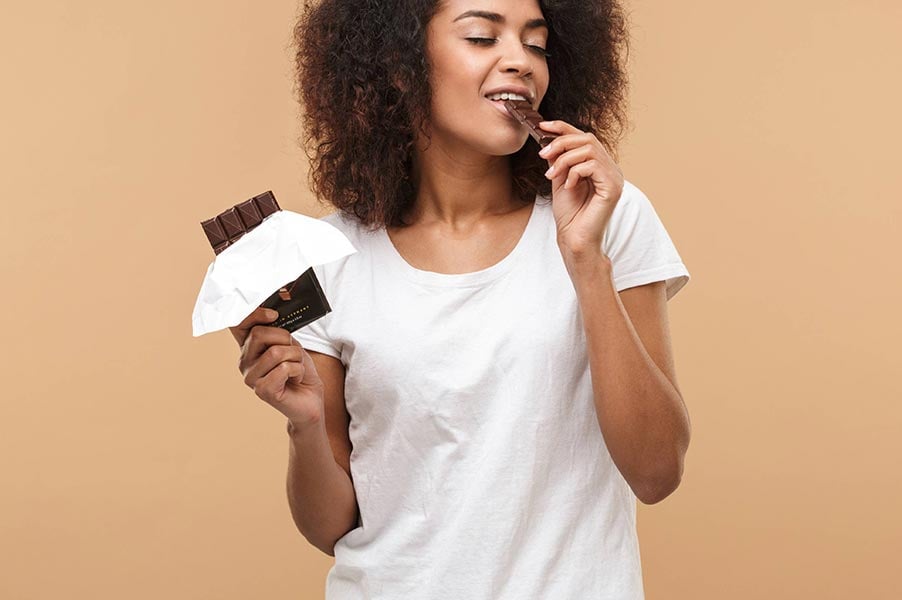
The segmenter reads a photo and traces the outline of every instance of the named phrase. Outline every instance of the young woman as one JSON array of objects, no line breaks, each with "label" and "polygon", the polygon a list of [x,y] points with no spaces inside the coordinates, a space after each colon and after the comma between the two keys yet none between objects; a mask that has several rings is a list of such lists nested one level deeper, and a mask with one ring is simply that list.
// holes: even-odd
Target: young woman
[{"label": "young woman", "polygon": [[[241,348],[240,369],[248,386],[287,417],[290,442],[288,497],[295,523],[309,541],[336,559],[326,581],[328,599],[635,599],[644,597],[635,522],[636,502],[657,503],[678,487],[690,434],[688,414],[677,386],[665,304],[689,280],[689,273],[646,195],[626,180],[612,156],[624,124],[626,23],[617,1],[457,0],[325,0],[305,10],[296,27],[298,77],[313,190],[338,211],[322,218],[348,235],[358,253],[315,269],[334,311],[293,334],[267,325],[275,316],[260,308],[232,331]],[[504,111],[503,98],[520,96],[550,119],[541,127],[560,136],[541,152],[524,127]]]}]

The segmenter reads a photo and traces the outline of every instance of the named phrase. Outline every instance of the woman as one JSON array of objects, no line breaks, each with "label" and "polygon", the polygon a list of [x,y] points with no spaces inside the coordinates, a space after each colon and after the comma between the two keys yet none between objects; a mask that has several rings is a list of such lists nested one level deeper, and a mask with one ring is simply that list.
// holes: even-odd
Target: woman
[{"label": "woman", "polygon": [[[310,542],[337,559],[327,578],[328,599],[416,599],[643,598],[642,575],[635,526],[636,499],[656,503],[677,488],[689,437],[689,419],[677,387],[667,328],[666,302],[688,281],[690,275],[646,196],[625,179],[611,156],[624,119],[626,26],[616,1],[465,0],[386,2],[327,0],[305,11],[296,28],[298,70],[314,192],[339,210],[323,219],[346,233],[358,253],[315,269],[334,311],[294,334],[265,325],[275,317],[261,308],[232,331],[242,349],[239,367],[248,386],[287,417],[290,440],[288,499],[296,524]],[[500,93],[517,94],[552,119],[541,126],[560,137],[542,150],[503,108]]]}]

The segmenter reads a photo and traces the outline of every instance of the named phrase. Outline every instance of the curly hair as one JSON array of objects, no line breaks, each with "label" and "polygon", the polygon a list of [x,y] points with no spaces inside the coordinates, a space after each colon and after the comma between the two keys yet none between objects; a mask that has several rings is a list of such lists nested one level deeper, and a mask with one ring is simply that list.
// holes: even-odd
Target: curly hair
[{"label": "curly hair", "polygon": [[[417,191],[411,177],[417,130],[425,135],[432,95],[426,51],[426,26],[441,7],[441,0],[320,0],[314,3],[306,0],[294,28],[292,45],[295,49],[295,90],[302,114],[303,132],[300,142],[311,165],[308,183],[320,202],[332,206],[367,227],[405,227],[402,216],[415,200]],[[549,25],[548,49],[549,87],[538,110],[547,119],[560,119],[595,135],[615,159],[619,141],[627,125],[626,113],[628,37],[627,20],[618,0],[539,0],[540,9]],[[548,165],[528,142],[511,157],[514,194],[526,203],[551,193],[551,182],[543,175]]]}]

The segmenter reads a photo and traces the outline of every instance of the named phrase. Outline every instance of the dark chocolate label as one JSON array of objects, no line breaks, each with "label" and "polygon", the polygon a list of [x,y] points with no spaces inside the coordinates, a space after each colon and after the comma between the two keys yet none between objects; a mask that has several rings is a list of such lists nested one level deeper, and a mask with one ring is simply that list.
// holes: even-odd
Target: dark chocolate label
[{"label": "dark chocolate label", "polygon": [[331,311],[330,307],[311,267],[295,280],[283,286],[264,301],[261,306],[277,310],[279,314],[278,319],[268,325],[282,328],[292,332],[324,316]]}]

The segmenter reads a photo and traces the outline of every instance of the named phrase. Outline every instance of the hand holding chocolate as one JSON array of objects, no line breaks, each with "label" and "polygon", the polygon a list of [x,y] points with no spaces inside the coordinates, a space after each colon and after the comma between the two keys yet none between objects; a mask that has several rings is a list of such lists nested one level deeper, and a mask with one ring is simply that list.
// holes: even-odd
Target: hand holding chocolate
[{"label": "hand holding chocolate", "polygon": [[196,304],[193,316],[194,336],[239,324],[259,306],[276,310],[280,315],[270,326],[282,328],[292,332],[326,315],[332,310],[312,267],[357,252],[339,229],[323,221],[281,209],[271,190],[240,203],[201,223],[204,232],[217,257],[209,268]]}]

